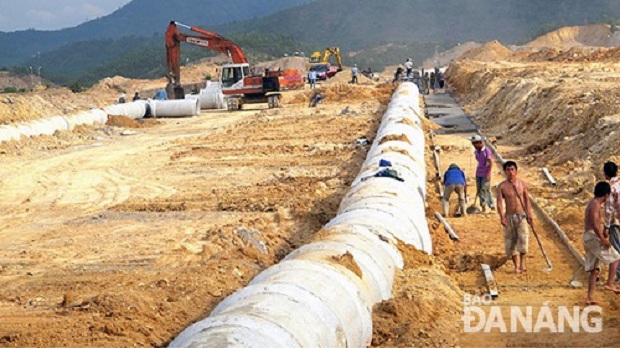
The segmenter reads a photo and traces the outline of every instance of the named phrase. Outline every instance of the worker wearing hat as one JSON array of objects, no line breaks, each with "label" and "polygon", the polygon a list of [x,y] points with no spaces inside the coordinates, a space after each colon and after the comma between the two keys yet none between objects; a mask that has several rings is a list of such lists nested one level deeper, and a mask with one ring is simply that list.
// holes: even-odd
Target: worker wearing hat
[{"label": "worker wearing hat", "polygon": [[451,163],[448,169],[444,174],[443,179],[443,183],[445,187],[444,195],[442,198],[444,216],[449,216],[449,199],[453,192],[457,193],[459,201],[459,205],[462,217],[466,215],[466,211],[467,183],[466,178],[464,173],[457,164]]},{"label": "worker wearing hat", "polygon": [[494,211],[495,209],[493,199],[490,191],[493,156],[491,150],[484,145],[482,136],[477,134],[469,138],[475,149],[474,154],[477,162],[476,177],[476,183],[477,193],[483,213],[487,212],[487,207]]}]

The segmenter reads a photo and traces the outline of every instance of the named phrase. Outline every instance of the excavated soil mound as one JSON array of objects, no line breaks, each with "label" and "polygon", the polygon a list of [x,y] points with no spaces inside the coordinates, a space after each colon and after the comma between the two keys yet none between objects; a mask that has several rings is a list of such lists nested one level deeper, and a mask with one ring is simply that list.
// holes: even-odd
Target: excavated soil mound
[{"label": "excavated soil mound", "polygon": [[564,27],[546,34],[526,44],[526,46],[537,47],[559,47],[566,48],[578,46],[591,46],[612,47],[620,44],[620,32],[613,33],[610,26],[605,24],[595,24],[592,25],[568,27]]},{"label": "excavated soil mound", "polygon": [[[327,85],[335,84],[350,83],[352,77],[350,68],[346,68],[339,72],[333,77],[323,83]],[[372,80],[361,74],[361,71],[358,75],[358,83],[366,85],[375,84]]]},{"label": "excavated soil mound", "polygon": [[[482,44],[475,42],[465,42],[446,51],[439,53],[438,58],[440,66],[444,66],[453,61],[457,60],[466,53],[474,49],[478,48],[482,46]],[[423,62],[422,66],[428,69],[436,66],[436,61],[434,57],[432,57],[427,59]],[[397,67],[393,67],[392,69],[385,71],[395,71]]]},{"label": "excavated soil mound", "polygon": [[124,116],[114,116],[110,115],[106,124],[110,126],[113,126],[129,128],[141,128],[144,126],[138,122],[128,117]]},{"label": "excavated soil mound", "polygon": [[302,75],[305,74],[308,62],[308,59],[303,57],[287,57],[271,61],[259,63],[256,66],[258,67],[267,68],[271,70],[275,70],[282,69],[282,70],[289,69],[297,69]]},{"label": "excavated soil mound", "polygon": [[373,312],[373,334],[372,345],[388,347],[453,347],[458,345],[458,339],[457,335],[460,330],[460,317],[462,313],[462,301],[463,295],[460,289],[444,271],[443,265],[436,263],[434,258],[413,248],[400,246],[401,251],[405,259],[405,269],[396,273],[393,299],[375,305]]},{"label": "excavated soil mound", "polygon": [[314,90],[307,90],[290,92],[283,98],[283,104],[308,104],[314,93],[319,93],[326,96],[322,103],[324,104],[332,102],[364,101],[375,100],[385,104],[390,100],[394,87],[390,84],[377,85],[376,88],[371,89],[346,83],[342,84],[329,84],[321,86]]},{"label": "excavated soil mound", "polygon": [[513,51],[506,47],[496,40],[485,44],[484,45],[469,51],[465,53],[461,56],[460,60],[475,60],[480,61],[491,62],[505,59],[512,55]]}]

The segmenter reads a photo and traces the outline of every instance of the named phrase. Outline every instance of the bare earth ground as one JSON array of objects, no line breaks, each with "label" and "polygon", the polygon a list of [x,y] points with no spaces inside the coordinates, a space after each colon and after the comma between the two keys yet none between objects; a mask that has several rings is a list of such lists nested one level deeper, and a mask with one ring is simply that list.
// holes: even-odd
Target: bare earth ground
[{"label": "bare earth ground", "polygon": [[[0,170],[0,209],[1,213],[0,253],[0,344],[8,346],[93,346],[164,345],[189,324],[205,316],[220,300],[248,282],[256,274],[305,242],[334,215],[347,186],[357,173],[366,150],[353,144],[360,137],[372,138],[391,88],[365,89],[345,86],[336,88],[366,102],[340,103],[336,92],[315,110],[306,107],[307,100],[275,110],[256,109],[234,113],[210,112],[189,119],[163,119],[151,127],[134,129],[137,135],[122,137],[114,126],[84,129],[84,136],[67,136],[59,149],[37,150],[37,139],[5,149]],[[347,105],[354,113],[340,114]]]},{"label": "bare earth ground", "polygon": [[[187,325],[207,315],[217,303],[292,250],[307,242],[335,213],[340,200],[365,157],[365,150],[352,144],[360,137],[372,139],[392,86],[366,86],[326,83],[320,89],[329,96],[317,109],[306,108],[312,90],[287,93],[282,110],[265,110],[260,107],[235,113],[207,112],[196,118],[149,121],[140,125],[119,118],[102,127],[80,127],[75,131],[0,145],[0,196],[0,346],[94,346],[165,345]],[[511,52],[495,42],[468,55],[469,60],[455,63],[447,73],[454,92],[485,133],[498,138],[498,148],[505,158],[520,162],[520,174],[545,210],[559,223],[579,250],[584,205],[604,160],[616,157],[618,65],[612,63],[616,50],[574,50],[569,53],[550,50]],[[491,214],[448,219],[462,240],[453,243],[433,216],[440,208],[430,150],[427,154],[429,200],[427,214],[436,253],[432,257],[402,246],[406,269],[397,272],[393,299],[375,306],[373,347],[507,346],[615,346],[620,338],[619,297],[599,290],[604,330],[597,334],[463,333],[463,295],[486,293],[480,263],[492,265],[501,296],[496,300],[506,318],[512,306],[533,306],[535,313],[548,304],[554,311],[560,306],[583,306],[586,288],[571,289],[567,282],[578,265],[550,228],[537,218],[535,227],[555,268],[550,273],[540,271],[546,266],[532,234],[527,274],[511,275],[511,264],[504,258],[499,216]],[[161,82],[122,81],[116,78],[75,99],[60,91],[57,99],[38,94],[19,101],[25,108],[0,120],[6,122],[49,116],[32,113],[28,98],[40,98],[48,113],[57,113],[65,102],[76,110],[95,103],[91,97],[105,95],[102,104],[114,99],[119,86],[153,88]],[[442,149],[442,171],[452,161],[473,173],[472,150],[464,135],[440,135],[436,141]],[[548,186],[539,171],[546,165],[558,179],[558,187]],[[119,135],[127,126],[138,134],[129,136]],[[501,178],[501,170],[494,168],[494,184]],[[16,105],[6,102],[0,105],[10,111]]]}]

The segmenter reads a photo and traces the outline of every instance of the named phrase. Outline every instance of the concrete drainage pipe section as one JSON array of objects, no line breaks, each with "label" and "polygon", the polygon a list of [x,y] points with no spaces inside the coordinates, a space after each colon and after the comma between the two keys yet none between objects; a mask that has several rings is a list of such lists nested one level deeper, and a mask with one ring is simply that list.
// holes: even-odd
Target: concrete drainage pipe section
[{"label": "concrete drainage pipe section", "polygon": [[91,125],[97,123],[106,123],[108,116],[106,112],[100,109],[94,109],[87,111],[83,111],[73,115],[67,116],[57,116],[36,120],[30,122],[13,125],[0,126],[0,141],[19,140],[22,136],[27,137],[42,135],[52,135],[57,131],[72,130],[79,125],[86,124]]},{"label": "concrete drainage pipe section", "polygon": [[[433,249],[424,213],[425,188],[424,137],[420,121],[419,96],[417,87],[411,83],[404,83],[395,92],[362,170],[342,202],[338,215],[321,230],[313,242],[294,251],[278,264],[262,272],[246,287],[229,296],[215,308],[209,317],[187,328],[171,343],[170,347],[218,347],[227,346],[262,347],[365,347],[370,345],[372,334],[372,305],[391,297],[395,268],[403,268],[403,258],[396,246],[402,241],[430,254]],[[377,172],[386,170],[378,165],[381,160],[387,160],[403,181],[390,177],[376,177]]]},{"label": "concrete drainage pipe section", "polygon": [[200,101],[196,99],[183,99],[179,100],[148,100],[152,117],[184,117],[195,116],[200,113]]},{"label": "concrete drainage pipe section", "polygon": [[73,130],[76,126],[84,124],[89,125],[96,124],[105,124],[108,119],[108,115],[119,116],[125,116],[134,119],[139,119],[145,117],[149,108],[153,117],[174,117],[195,116],[200,113],[200,101],[195,99],[191,100],[175,100],[159,101],[155,100],[141,101],[137,101],[128,103],[111,105],[101,109],[95,109],[84,111],[68,116],[57,116],[36,120],[26,123],[22,123],[15,125],[6,125],[0,126],[0,142],[12,140],[20,140],[21,136],[28,137],[43,135],[52,135],[57,131]]},{"label": "concrete drainage pipe section", "polygon": [[141,100],[132,102],[120,104],[116,104],[108,106],[103,109],[108,115],[117,116],[125,116],[135,120],[140,119],[146,116],[147,112],[148,102],[145,100]]},{"label": "concrete drainage pipe section", "polygon": [[223,109],[227,107],[226,101],[223,94],[222,89],[220,84],[208,81],[205,89],[201,89],[199,94],[190,94],[185,96],[185,99],[198,99],[200,102],[200,109]]}]

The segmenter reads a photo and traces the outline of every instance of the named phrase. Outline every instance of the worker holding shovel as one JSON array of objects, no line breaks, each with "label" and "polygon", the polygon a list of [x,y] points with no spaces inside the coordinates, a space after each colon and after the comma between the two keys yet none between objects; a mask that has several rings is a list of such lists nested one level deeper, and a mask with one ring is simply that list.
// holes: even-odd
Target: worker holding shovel
[{"label": "worker holding shovel", "polygon": [[479,200],[483,213],[487,213],[487,207],[493,210],[495,209],[492,196],[490,190],[492,166],[493,162],[493,155],[490,149],[485,146],[483,142],[483,138],[479,135],[474,135],[469,139],[475,149],[474,154],[477,162],[476,177],[477,197]]},{"label": "worker holding shovel", "polygon": [[[526,256],[528,252],[529,232],[528,223],[533,227],[533,215],[526,184],[521,180],[517,178],[517,164],[511,160],[504,163],[503,168],[506,175],[506,180],[499,184],[497,188],[497,206],[504,232],[505,251],[508,257],[511,257],[514,265],[514,273],[518,274],[527,271],[526,264]],[[504,203],[506,208],[504,214]]]}]

